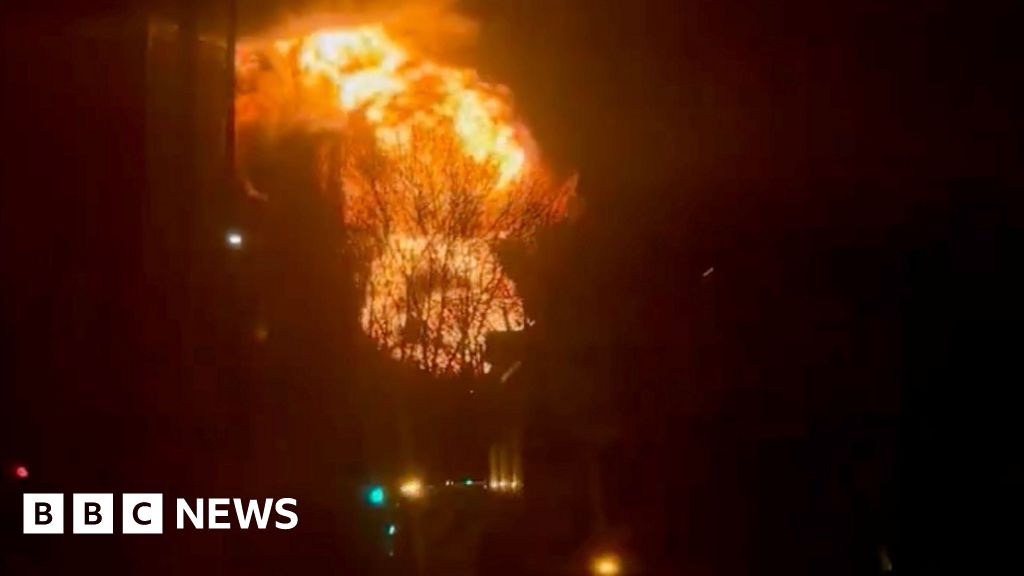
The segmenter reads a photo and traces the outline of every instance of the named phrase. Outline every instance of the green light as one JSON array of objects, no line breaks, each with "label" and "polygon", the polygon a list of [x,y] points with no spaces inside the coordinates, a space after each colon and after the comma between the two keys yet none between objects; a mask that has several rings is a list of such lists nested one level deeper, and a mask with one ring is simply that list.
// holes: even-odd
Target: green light
[{"label": "green light", "polygon": [[367,497],[370,504],[374,506],[380,506],[384,505],[385,501],[385,492],[382,486],[373,486],[369,491]]},{"label": "green light", "polygon": [[466,479],[465,478],[464,483],[466,486],[471,486],[473,483],[472,479]]},{"label": "green light", "polygon": [[393,524],[389,524],[387,528],[387,531],[388,535],[393,535],[396,533],[397,529],[395,525]]}]

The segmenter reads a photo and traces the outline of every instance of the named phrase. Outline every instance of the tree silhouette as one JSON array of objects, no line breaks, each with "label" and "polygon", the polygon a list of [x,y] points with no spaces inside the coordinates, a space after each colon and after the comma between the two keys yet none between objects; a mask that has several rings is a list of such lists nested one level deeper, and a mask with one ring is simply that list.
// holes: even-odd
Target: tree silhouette
[{"label": "tree silhouette", "polygon": [[562,218],[575,184],[555,185],[539,170],[527,169],[511,180],[503,179],[494,160],[474,158],[450,129],[413,127],[369,138],[361,128],[351,126],[339,151],[345,221],[352,233],[351,246],[367,265],[358,280],[366,295],[360,321],[365,332],[395,359],[412,362],[436,374],[479,373],[489,371],[484,356],[487,333],[523,330],[528,322],[521,298],[500,264],[494,249],[501,243],[530,241],[537,230]]}]

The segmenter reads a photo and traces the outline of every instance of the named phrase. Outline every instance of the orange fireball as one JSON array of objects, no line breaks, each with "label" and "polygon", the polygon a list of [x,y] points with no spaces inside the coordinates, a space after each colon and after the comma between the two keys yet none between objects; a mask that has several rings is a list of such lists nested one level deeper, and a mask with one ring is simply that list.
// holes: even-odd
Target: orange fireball
[{"label": "orange fireball", "polygon": [[243,47],[239,51],[238,127],[287,123],[337,135],[343,159],[332,164],[339,172],[324,181],[341,182],[345,220],[370,261],[361,283],[367,296],[360,319],[364,331],[393,357],[437,374],[488,371],[484,353],[488,333],[522,330],[528,323],[523,304],[492,250],[498,241],[527,240],[537,228],[562,218],[572,186],[553,186],[538,163],[529,131],[516,120],[508,89],[483,82],[473,70],[442,65],[400,46],[379,24],[346,28],[334,28]]}]

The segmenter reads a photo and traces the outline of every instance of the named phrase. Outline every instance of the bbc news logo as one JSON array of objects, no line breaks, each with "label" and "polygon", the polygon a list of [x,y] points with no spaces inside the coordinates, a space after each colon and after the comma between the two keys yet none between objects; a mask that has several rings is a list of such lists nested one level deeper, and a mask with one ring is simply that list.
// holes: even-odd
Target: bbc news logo
[{"label": "bbc news logo", "polygon": [[[266,529],[271,526],[277,529],[290,530],[299,523],[296,511],[297,502],[294,498],[251,500],[221,498],[197,499],[193,502],[178,497],[175,502],[176,529],[183,530],[188,524],[194,529],[233,529],[232,515],[239,529]],[[94,493],[72,494],[71,518],[72,534],[114,534],[114,495]],[[156,493],[126,493],[121,496],[121,534],[163,534],[163,495]],[[23,497],[23,534],[64,534],[64,493],[25,493]]]}]

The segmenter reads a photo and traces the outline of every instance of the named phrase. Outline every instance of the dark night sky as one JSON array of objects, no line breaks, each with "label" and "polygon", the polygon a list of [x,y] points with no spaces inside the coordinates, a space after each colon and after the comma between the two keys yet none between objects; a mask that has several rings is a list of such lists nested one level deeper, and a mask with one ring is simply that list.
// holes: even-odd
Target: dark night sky
[{"label": "dark night sky", "polygon": [[[996,335],[1014,325],[1011,241],[1019,238],[1019,117],[1009,7],[967,7],[948,2],[466,1],[460,6],[481,23],[473,58],[487,76],[510,85],[547,158],[566,171],[580,172],[581,218],[544,239],[524,287],[543,322],[545,342],[559,342],[537,362],[549,370],[542,402],[559,403],[560,394],[588,394],[583,420],[600,414],[616,431],[606,451],[609,512],[664,566],[687,566],[693,573],[867,573],[859,567],[838,567],[849,550],[871,549],[882,538],[896,546],[910,566],[934,567],[944,560],[933,553],[955,539],[942,520],[963,514],[975,525],[991,513],[1011,515],[1018,501],[1001,500],[1002,489],[1020,482],[1019,464],[1008,463],[1013,426],[1007,388],[1021,379],[1009,358],[1015,338]],[[4,22],[4,169],[0,175],[0,235],[5,266],[1,323],[6,342],[0,374],[0,459],[30,456],[41,465],[98,484],[120,474],[150,480],[158,472],[120,469],[127,455],[148,447],[139,439],[125,438],[123,425],[144,426],[144,411],[166,403],[192,411],[194,400],[135,381],[142,374],[173,383],[176,355],[156,348],[167,344],[187,350],[191,331],[200,333],[206,319],[178,321],[151,302],[160,295],[188,292],[163,269],[153,277],[150,263],[163,245],[146,232],[146,196],[136,120],[140,86],[114,73],[97,80],[81,71],[133,64],[99,48],[77,55],[42,49],[46,71],[34,71],[19,38],[46,45],[47,23],[125,6],[124,1],[82,9],[76,2],[18,9]],[[115,442],[117,457],[80,455],[87,442]],[[208,462],[184,448],[167,458],[193,471]],[[76,434],[68,429],[91,421],[74,409],[95,410],[105,422]],[[202,291],[204,311],[238,286]],[[54,425],[47,417],[44,401],[65,399]],[[192,336],[214,350],[219,337]]]}]

